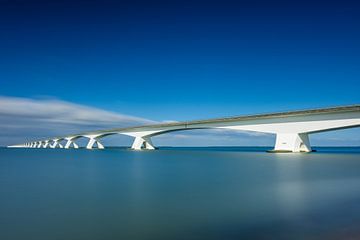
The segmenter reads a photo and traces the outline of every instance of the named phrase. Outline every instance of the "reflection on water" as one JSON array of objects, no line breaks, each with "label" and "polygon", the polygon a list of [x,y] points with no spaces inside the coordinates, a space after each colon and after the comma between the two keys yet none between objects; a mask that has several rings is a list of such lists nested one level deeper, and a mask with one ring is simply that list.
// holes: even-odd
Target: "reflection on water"
[{"label": "reflection on water", "polygon": [[0,149],[0,239],[241,239],[360,239],[360,148],[320,148],[318,152],[309,154],[275,154],[265,153],[266,148],[163,148],[157,151],[135,151],[114,148],[100,151],[52,149]]}]

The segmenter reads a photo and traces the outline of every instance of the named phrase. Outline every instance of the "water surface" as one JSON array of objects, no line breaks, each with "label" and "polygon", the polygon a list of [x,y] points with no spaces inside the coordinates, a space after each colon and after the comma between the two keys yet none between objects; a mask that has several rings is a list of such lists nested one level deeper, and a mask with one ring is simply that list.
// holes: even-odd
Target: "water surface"
[{"label": "water surface", "polygon": [[67,149],[0,149],[0,239],[47,239],[240,239],[360,239],[360,148],[319,148],[318,152],[309,154],[273,154],[264,152],[267,148],[219,148],[164,148],[154,151],[134,151],[118,148],[111,148],[103,150]]}]

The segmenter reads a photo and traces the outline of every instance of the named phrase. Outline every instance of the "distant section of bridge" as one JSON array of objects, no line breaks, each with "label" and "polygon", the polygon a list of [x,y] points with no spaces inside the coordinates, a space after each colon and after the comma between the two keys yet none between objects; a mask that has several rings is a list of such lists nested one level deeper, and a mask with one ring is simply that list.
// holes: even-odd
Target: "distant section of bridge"
[{"label": "distant section of bridge", "polygon": [[153,144],[151,138],[158,135],[170,132],[197,129],[228,129],[244,131],[252,131],[266,133],[276,134],[276,142],[273,152],[312,152],[309,139],[309,134],[356,127],[360,127],[360,105],[347,106],[295,111],[265,114],[250,115],[202,120],[157,124],[133,127],[94,131],[52,138],[36,141],[30,141],[23,144],[8,146],[9,147],[34,148],[79,148],[75,141],[80,138],[87,138],[88,142],[86,148],[91,149],[96,148],[103,149],[104,147],[99,140],[105,137],[116,134],[121,134],[134,137],[134,141],[131,148],[135,150],[147,149],[150,150],[156,149]]}]

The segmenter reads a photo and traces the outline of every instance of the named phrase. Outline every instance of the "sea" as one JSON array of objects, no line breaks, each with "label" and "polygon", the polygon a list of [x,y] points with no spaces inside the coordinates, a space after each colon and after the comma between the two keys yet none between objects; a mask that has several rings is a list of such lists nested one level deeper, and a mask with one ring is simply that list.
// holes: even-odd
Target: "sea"
[{"label": "sea", "polygon": [[0,240],[7,240],[45,240],[62,239],[89,240],[93,239],[146,240],[182,240],[203,239],[207,240],[258,239],[360,239],[360,147],[315,147],[316,152],[308,153],[266,153],[271,148],[261,147],[207,147],[197,148],[163,147],[156,150],[135,151],[125,148],[112,148],[101,150],[71,149],[44,149],[0,148]]}]

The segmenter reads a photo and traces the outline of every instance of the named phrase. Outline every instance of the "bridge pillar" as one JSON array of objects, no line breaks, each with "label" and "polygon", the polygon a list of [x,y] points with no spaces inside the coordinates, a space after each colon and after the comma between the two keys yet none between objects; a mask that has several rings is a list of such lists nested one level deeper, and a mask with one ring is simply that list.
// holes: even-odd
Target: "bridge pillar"
[{"label": "bridge pillar", "polygon": [[47,148],[49,144],[49,142],[50,141],[46,140],[43,145],[43,148]]},{"label": "bridge pillar", "polygon": [[42,142],[39,142],[37,146],[37,148],[41,148],[42,146]]},{"label": "bridge pillar", "polygon": [[154,150],[155,148],[152,142],[150,137],[135,137],[135,139],[133,143],[131,148],[135,150],[140,150],[144,148],[150,150]]},{"label": "bridge pillar", "polygon": [[77,144],[74,142],[74,138],[66,138],[67,141],[64,148],[67,149],[69,149],[72,145],[74,149],[75,147],[76,149],[79,148]]},{"label": "bridge pillar", "polygon": [[59,143],[60,139],[56,139],[58,140],[53,140],[53,144],[49,146],[51,147],[49,148],[58,148],[56,147],[60,148],[63,148],[63,145]]},{"label": "bridge pillar", "polygon": [[86,147],[88,149],[92,149],[95,144],[96,144],[98,149],[104,149],[104,146],[102,145],[97,137],[89,136],[84,136],[89,138],[89,141]]},{"label": "bridge pillar", "polygon": [[274,150],[271,152],[312,152],[309,139],[308,134],[304,133],[298,134],[299,133],[292,134],[294,133],[288,134],[290,133],[280,133],[276,135],[276,142]]}]

